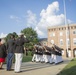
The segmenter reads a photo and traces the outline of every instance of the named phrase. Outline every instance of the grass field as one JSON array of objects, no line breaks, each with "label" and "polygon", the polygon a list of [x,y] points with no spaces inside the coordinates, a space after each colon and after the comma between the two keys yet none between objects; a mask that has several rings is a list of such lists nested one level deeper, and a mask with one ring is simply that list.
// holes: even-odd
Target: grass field
[{"label": "grass field", "polygon": [[[23,59],[22,59],[22,62],[30,62],[32,60],[32,56],[30,56],[29,55],[27,56],[24,54]],[[15,57],[14,56],[13,63],[15,63]],[[6,64],[6,60],[5,60],[4,64]],[[7,59],[7,58],[6,59]]]},{"label": "grass field", "polygon": [[74,60],[70,60],[72,61],[61,71],[58,75],[76,75],[76,59],[72,59]]},{"label": "grass field", "polygon": [[24,54],[22,62],[28,62],[32,60],[31,51],[28,51],[28,55],[27,56]]},{"label": "grass field", "polygon": [[[32,56],[30,51],[29,50],[27,57],[24,53],[23,57],[22,62],[28,62],[32,60]],[[15,61],[15,57],[14,55],[13,62],[14,64]],[[6,59],[4,63],[5,64],[6,64],[7,56]]]},{"label": "grass field", "polygon": [[32,56],[25,56],[24,54],[22,62],[28,62],[32,60]]}]

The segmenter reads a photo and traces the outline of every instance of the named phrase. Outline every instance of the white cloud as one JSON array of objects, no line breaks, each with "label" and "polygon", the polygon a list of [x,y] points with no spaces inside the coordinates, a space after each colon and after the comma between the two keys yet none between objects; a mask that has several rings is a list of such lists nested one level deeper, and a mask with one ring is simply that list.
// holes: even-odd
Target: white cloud
[{"label": "white cloud", "polygon": [[[64,21],[65,18],[64,14],[60,13],[62,14],[58,14],[59,10],[60,12],[59,5],[58,1],[56,1],[48,5],[46,9],[42,9],[41,13],[40,14],[40,18],[38,23],[37,18],[35,13],[34,13],[30,10],[27,11],[27,15],[25,16],[24,17],[24,18],[23,19],[18,17],[13,15],[10,16],[10,19],[17,21],[15,22],[24,22],[27,26],[28,27],[33,27],[37,32],[39,37],[46,37],[47,35],[47,28],[48,26],[52,26],[56,25],[54,26],[59,25],[63,25],[65,21],[65,19]],[[72,21],[68,19],[68,21],[66,22],[71,23]],[[23,20],[24,19],[25,17],[25,20]],[[21,20],[22,20],[22,21],[21,21]]]},{"label": "white cloud", "polygon": [[[58,14],[57,16],[57,14],[59,11],[59,3],[57,1],[53,2],[51,5],[50,3],[46,9],[42,9],[41,13],[40,14],[40,18],[41,16],[40,20],[35,29],[40,37],[46,37],[47,35],[47,28],[48,26],[52,26],[56,25],[54,26],[59,25],[63,25],[65,21],[64,20],[65,17],[64,14]],[[68,22],[71,22],[71,20],[68,20]]]},{"label": "white cloud", "polygon": [[0,36],[0,38],[3,38],[7,36],[7,34],[1,33]]},{"label": "white cloud", "polygon": [[36,27],[35,30],[36,30],[38,34],[43,35],[43,32],[38,29],[40,28]]},{"label": "white cloud", "polygon": [[56,2],[52,2],[54,3],[48,5],[47,9],[43,9],[40,14],[40,16],[45,18],[46,17],[50,15],[51,17],[51,15],[55,15],[56,12],[59,11],[59,4],[56,0]]},{"label": "white cloud", "polygon": [[17,22],[21,22],[21,18],[18,17],[13,15],[10,15],[10,19],[15,20]]},{"label": "white cloud", "polygon": [[74,22],[68,19],[68,24],[74,23]]},{"label": "white cloud", "polygon": [[37,23],[36,18],[36,14],[32,13],[32,11],[30,10],[27,11],[27,17],[26,15],[27,21],[27,25],[28,27],[32,26],[32,27],[36,25]]}]

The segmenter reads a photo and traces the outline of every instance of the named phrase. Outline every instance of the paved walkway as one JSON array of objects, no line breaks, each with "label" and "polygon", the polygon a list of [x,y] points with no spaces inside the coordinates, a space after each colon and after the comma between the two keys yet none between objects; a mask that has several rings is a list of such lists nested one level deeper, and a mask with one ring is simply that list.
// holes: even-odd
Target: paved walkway
[{"label": "paved walkway", "polygon": [[6,71],[6,65],[2,66],[5,68],[2,70],[0,70],[0,75],[57,75],[57,73],[58,73],[69,63],[71,59],[64,59],[64,62],[61,63],[57,65],[51,64],[40,63],[30,62],[22,63],[22,67],[21,68],[22,72],[20,73],[14,73],[14,71]]}]

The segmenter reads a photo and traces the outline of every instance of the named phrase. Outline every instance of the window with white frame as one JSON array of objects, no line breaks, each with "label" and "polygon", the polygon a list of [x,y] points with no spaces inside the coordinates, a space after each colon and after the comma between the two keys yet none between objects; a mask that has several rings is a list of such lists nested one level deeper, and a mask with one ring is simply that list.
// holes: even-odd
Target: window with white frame
[{"label": "window with white frame", "polygon": [[51,33],[50,35],[51,37],[56,35],[54,34],[56,33]]},{"label": "window with white frame", "polygon": [[73,39],[73,44],[76,45],[76,38]]},{"label": "window with white frame", "polygon": [[70,45],[70,39],[67,39],[68,45]]},{"label": "window with white frame", "polygon": [[64,55],[64,50],[62,50],[62,55]]},{"label": "window with white frame", "polygon": [[55,33],[53,33],[53,36],[55,36]]},{"label": "window with white frame", "polygon": [[63,32],[60,32],[60,36],[63,36]]},{"label": "window with white frame", "polygon": [[76,30],[75,31],[74,29],[73,34],[76,34]]},{"label": "window with white frame", "polygon": [[63,45],[63,39],[60,39],[60,45]]}]

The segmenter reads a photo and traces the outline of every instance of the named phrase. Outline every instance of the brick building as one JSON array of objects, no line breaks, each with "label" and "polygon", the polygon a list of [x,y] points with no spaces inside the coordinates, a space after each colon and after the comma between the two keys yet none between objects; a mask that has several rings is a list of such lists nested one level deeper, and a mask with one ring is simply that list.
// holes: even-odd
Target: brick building
[{"label": "brick building", "polygon": [[39,41],[42,45],[47,46],[47,38],[43,38],[39,39]]},{"label": "brick building", "polygon": [[[76,24],[72,24],[70,25],[66,25],[68,26],[63,25],[59,26],[54,26],[48,27],[48,46],[51,46],[51,41],[52,41],[57,45],[62,48],[63,48],[62,53],[63,56],[66,57],[76,57]],[[66,41],[66,37],[67,39],[67,44]],[[67,27],[67,31],[66,33],[66,29]],[[67,37],[66,35],[67,32]],[[67,48],[68,48],[68,49],[67,50]]]}]

